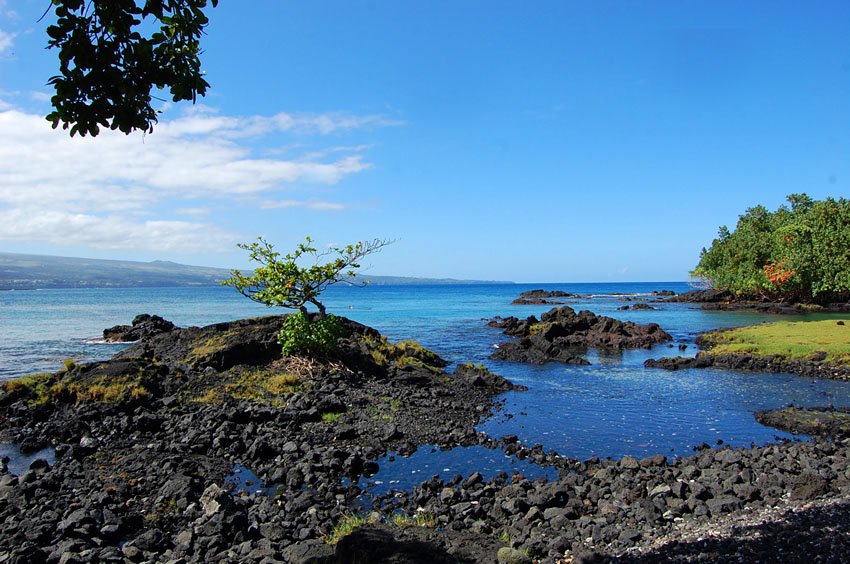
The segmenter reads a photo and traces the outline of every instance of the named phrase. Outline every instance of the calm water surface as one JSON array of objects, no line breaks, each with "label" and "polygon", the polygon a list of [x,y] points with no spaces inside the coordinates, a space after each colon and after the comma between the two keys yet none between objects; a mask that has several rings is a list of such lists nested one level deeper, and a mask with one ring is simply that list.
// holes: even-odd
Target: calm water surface
[{"label": "calm water surface", "polygon": [[[791,404],[802,405],[850,404],[850,383],[814,380],[790,375],[756,374],[712,369],[671,372],[642,368],[646,358],[679,354],[664,344],[649,351],[641,350],[612,354],[590,353],[591,366],[577,367],[551,363],[541,367],[488,360],[495,344],[507,339],[497,330],[486,327],[485,319],[499,315],[538,316],[552,306],[514,306],[509,303],[522,291],[538,287],[561,289],[585,296],[568,302],[571,307],[642,323],[656,321],[675,338],[675,345],[686,344],[688,356],[697,352],[692,342],[698,333],[710,329],[750,324],[774,318],[751,313],[705,312],[690,304],[656,304],[656,311],[616,311],[625,303],[623,294],[651,299],[650,291],[668,289],[680,292],[689,289],[685,283],[637,283],[629,284],[601,284],[332,287],[325,295],[329,310],[374,327],[394,340],[414,338],[453,362],[471,361],[487,365],[492,370],[529,388],[527,392],[505,394],[505,408],[478,428],[496,437],[513,432],[527,444],[539,443],[564,455],[574,457],[666,454],[675,456],[688,454],[697,443],[722,441],[737,446],[761,444],[785,435],[755,422],[752,411]],[[229,288],[194,288],[53,290],[0,292],[0,325],[3,337],[0,347],[0,379],[58,368],[64,358],[106,359],[124,346],[95,343],[105,327],[128,323],[138,313],[156,313],[182,326],[206,324],[274,312],[243,298]],[[476,470],[474,457],[453,457],[449,465],[461,475]]]}]

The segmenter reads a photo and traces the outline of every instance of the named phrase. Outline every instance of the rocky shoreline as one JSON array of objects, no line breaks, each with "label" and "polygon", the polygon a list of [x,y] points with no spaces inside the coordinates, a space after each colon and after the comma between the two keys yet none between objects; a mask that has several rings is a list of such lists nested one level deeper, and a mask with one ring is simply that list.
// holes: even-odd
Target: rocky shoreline
[{"label": "rocky shoreline", "polygon": [[701,309],[720,311],[753,310],[760,313],[781,314],[789,315],[811,313],[850,313],[850,303],[805,304],[762,301],[740,297],[727,290],[719,289],[706,289],[704,290],[695,290],[664,298],[658,301],[678,303],[689,303],[700,304]]},{"label": "rocky shoreline", "polygon": [[726,354],[715,354],[708,351],[701,351],[694,357],[666,357],[646,360],[644,366],[648,368],[659,368],[669,370],[676,370],[692,368],[716,368],[776,373],[790,373],[815,378],[841,380],[850,380],[850,367],[832,364],[818,360],[790,359],[777,355],[760,356],[746,353]]},{"label": "rocky shoreline", "polygon": [[[686,534],[756,516],[778,526],[787,512],[824,511],[817,518],[837,520],[837,532],[818,545],[824,558],[840,558],[847,549],[848,512],[835,515],[827,509],[844,507],[850,488],[850,439],[713,450],[704,444],[692,457],[577,461],[522,444],[515,435],[496,440],[475,432],[477,422],[498,408],[498,393],[521,389],[480,366],[465,364],[448,373],[442,358],[412,342],[391,343],[369,328],[345,319],[339,354],[331,359],[282,358],[275,337],[281,317],[265,317],[198,328],[172,329],[146,336],[108,362],[83,365],[67,364],[63,371],[5,383],[0,398],[0,435],[30,452],[46,446],[55,447],[55,462],[37,460],[17,477],[0,464],[0,562],[414,562],[564,562],[642,559],[657,561],[698,559],[707,548]],[[376,472],[378,459],[390,450],[406,455],[427,444],[448,448],[460,445],[481,445],[558,470],[558,479],[549,482],[502,474],[487,480],[479,472],[446,480],[431,478],[413,489],[369,499],[368,510],[356,478]],[[246,468],[257,475],[259,495],[232,490],[234,468]],[[784,531],[792,558],[803,531]],[[358,513],[364,520],[345,537],[340,528]]]}]

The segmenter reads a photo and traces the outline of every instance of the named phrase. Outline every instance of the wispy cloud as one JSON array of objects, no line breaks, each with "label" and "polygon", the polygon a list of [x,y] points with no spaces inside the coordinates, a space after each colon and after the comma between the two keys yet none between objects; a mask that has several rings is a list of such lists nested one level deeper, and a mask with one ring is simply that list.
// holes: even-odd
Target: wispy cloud
[{"label": "wispy cloud", "polygon": [[15,34],[0,29],[0,56],[6,55],[11,50],[13,46]]},{"label": "wispy cloud", "polygon": [[305,208],[320,211],[340,211],[346,208],[344,204],[336,202],[309,200],[311,201],[287,199],[288,200],[269,200],[263,201],[260,205],[262,209],[270,209]]},{"label": "wispy cloud", "polygon": [[209,215],[212,211],[212,208],[208,207],[191,207],[187,208],[178,208],[173,211],[179,215],[183,215],[197,217]]},{"label": "wispy cloud", "polygon": [[78,214],[56,210],[18,208],[13,210],[0,212],[0,239],[14,240],[62,245],[71,243],[97,249],[137,249],[162,252],[175,251],[216,251],[232,245],[236,235],[210,224],[180,221],[164,221],[158,220],[132,221],[123,216],[109,215]]},{"label": "wispy cloud", "polygon": [[31,91],[28,96],[33,100],[37,102],[49,102],[51,99],[51,94],[41,91]]},{"label": "wispy cloud", "polygon": [[403,121],[391,119],[378,115],[357,116],[345,113],[312,114],[306,113],[287,113],[283,112],[270,116],[257,116],[237,117],[220,115],[216,110],[204,105],[198,105],[189,110],[186,116],[180,119],[161,124],[158,129],[172,135],[202,135],[214,133],[226,138],[250,137],[275,132],[287,132],[305,135],[342,133],[358,129],[399,126],[404,125]]},{"label": "wispy cloud", "polygon": [[[174,119],[161,121],[152,135],[126,135],[104,130],[97,138],[70,138],[66,131],[52,130],[43,117],[15,109],[0,105],[0,211],[0,238],[75,244],[101,248],[130,248],[190,250],[230,249],[239,236],[202,219],[211,215],[210,200],[269,209],[295,207],[321,211],[345,209],[341,203],[279,196],[297,188],[300,193],[315,185],[328,186],[373,167],[362,153],[369,145],[341,146],[284,157],[260,153],[254,139],[269,134],[328,135],[382,125],[398,125],[379,116],[277,114],[273,116],[225,116],[202,106]],[[187,217],[187,221],[167,221],[155,210],[169,208]]]}]

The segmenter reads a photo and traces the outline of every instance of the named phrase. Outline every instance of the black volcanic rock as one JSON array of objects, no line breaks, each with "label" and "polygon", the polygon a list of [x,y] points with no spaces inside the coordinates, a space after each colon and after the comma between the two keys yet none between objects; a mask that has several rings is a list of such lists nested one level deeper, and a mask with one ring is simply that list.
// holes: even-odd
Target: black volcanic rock
[{"label": "black volcanic rock", "polygon": [[549,291],[541,289],[536,289],[523,292],[516,299],[512,301],[512,305],[557,305],[565,303],[563,302],[546,299],[559,297],[568,298],[573,298],[577,295],[558,290]]},{"label": "black volcanic rock", "polygon": [[520,337],[520,341],[500,344],[492,358],[539,364],[551,360],[574,364],[589,364],[581,355],[581,350],[588,348],[619,349],[630,348],[648,348],[653,345],[671,340],[671,336],[654,323],[643,325],[603,316],[598,316],[589,311],[582,311],[577,314],[571,307],[563,306],[544,313],[539,321],[533,316],[522,320],[512,317],[490,320],[489,326],[503,329],[506,335]]},{"label": "black volcanic rock", "polygon": [[519,298],[531,299],[536,298],[566,297],[575,297],[575,294],[568,293],[560,290],[555,290],[549,291],[541,289],[536,289],[523,292],[519,295]]},{"label": "black volcanic rock", "polygon": [[728,290],[722,289],[707,289],[703,290],[694,290],[670,297],[665,301],[674,302],[699,303],[713,303],[734,301],[736,298],[734,294]]},{"label": "black volcanic rock", "polygon": [[177,328],[172,322],[168,321],[157,315],[141,314],[135,317],[132,321],[132,325],[119,325],[103,330],[103,339],[108,342],[133,342],[148,338],[163,333],[169,332]]},{"label": "black volcanic rock", "polygon": [[712,365],[711,360],[703,355],[699,355],[695,358],[691,357],[665,357],[657,359],[649,359],[644,362],[644,367],[649,368],[657,368],[674,371],[675,370],[693,368],[705,368]]},{"label": "black volcanic rock", "polygon": [[804,408],[790,407],[788,408],[757,411],[755,417],[758,423],[796,434],[803,434],[829,436],[837,438],[850,438],[850,408],[821,407],[817,408]]},{"label": "black volcanic rock", "polygon": [[645,303],[638,303],[631,305],[627,305],[616,308],[621,311],[636,310],[655,310],[656,308]]}]

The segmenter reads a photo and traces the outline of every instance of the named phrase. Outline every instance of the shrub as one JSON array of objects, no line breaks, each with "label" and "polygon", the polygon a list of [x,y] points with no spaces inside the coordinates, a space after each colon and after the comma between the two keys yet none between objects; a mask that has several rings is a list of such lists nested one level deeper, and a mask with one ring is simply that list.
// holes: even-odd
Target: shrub
[{"label": "shrub", "polygon": [[316,319],[311,322],[308,316],[301,311],[284,318],[283,325],[277,336],[277,340],[282,347],[283,355],[331,356],[337,349],[337,339],[344,335],[343,329],[337,318],[331,314]]}]

